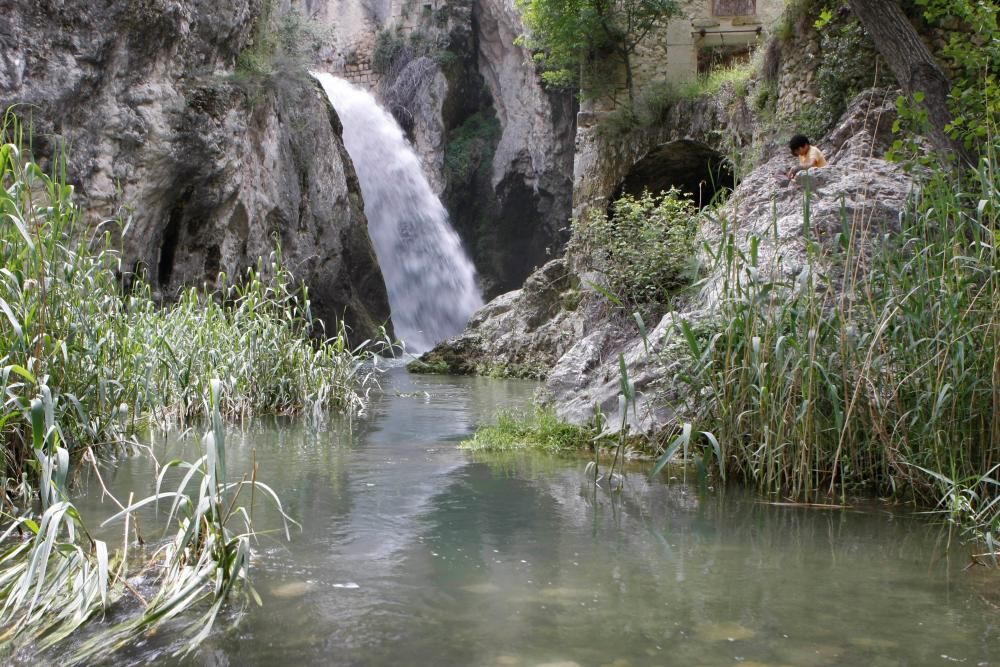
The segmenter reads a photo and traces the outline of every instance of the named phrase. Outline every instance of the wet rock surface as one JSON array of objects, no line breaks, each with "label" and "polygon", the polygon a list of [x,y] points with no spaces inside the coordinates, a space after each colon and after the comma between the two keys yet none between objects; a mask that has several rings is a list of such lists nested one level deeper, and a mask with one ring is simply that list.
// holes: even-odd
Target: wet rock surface
[{"label": "wet rock surface", "polygon": [[420,35],[422,43],[438,44],[438,52],[394,66],[380,86],[380,95],[411,137],[432,182],[478,269],[484,293],[491,297],[522,285],[529,274],[562,250],[571,209],[576,104],[571,95],[544,90],[527,50],[514,41],[525,30],[513,0],[448,0],[440,7],[446,21],[423,21],[410,35]]}]

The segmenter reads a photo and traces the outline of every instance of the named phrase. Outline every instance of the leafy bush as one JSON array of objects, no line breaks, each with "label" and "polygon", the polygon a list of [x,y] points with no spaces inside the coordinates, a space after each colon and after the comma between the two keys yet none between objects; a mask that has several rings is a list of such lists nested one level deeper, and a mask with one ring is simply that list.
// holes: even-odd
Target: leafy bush
[{"label": "leafy bush", "polygon": [[393,31],[387,30],[382,30],[376,36],[375,44],[372,56],[372,67],[375,72],[382,74],[389,72],[395,62],[403,52],[405,47],[405,42],[403,36]]},{"label": "leafy bush", "polygon": [[279,15],[274,14],[272,4],[267,3],[256,21],[253,41],[237,55],[236,68],[230,79],[246,92],[251,107],[269,91],[277,91],[287,96],[302,95],[301,91],[294,90],[296,85],[308,80],[308,70],[318,51],[332,40],[331,28],[307,17],[295,10],[289,10]]},{"label": "leafy bush", "polygon": [[[965,0],[913,0],[917,5],[924,8],[923,16],[932,26],[946,30],[947,41],[940,55],[945,58],[951,72],[952,86],[949,103],[953,118],[952,122],[945,130],[965,143],[967,148],[978,149],[991,133],[990,119],[1000,116],[1000,82],[997,75],[997,65],[1000,61],[1000,7],[994,2],[969,2]],[[995,137],[995,125],[992,129]]]},{"label": "leafy bush", "polygon": [[694,243],[698,217],[690,196],[682,195],[675,187],[656,196],[646,191],[638,198],[625,194],[611,205],[609,214],[599,210],[592,211],[585,219],[573,221],[573,235],[569,252],[581,258],[589,258],[592,267],[600,271],[606,280],[609,292],[624,305],[631,309],[637,309],[645,314],[661,312],[677,289],[690,282]]},{"label": "leafy bush", "polygon": [[445,152],[444,161],[448,182],[457,185],[469,183],[478,170],[485,170],[488,174],[492,169],[492,162],[495,149],[500,137],[501,129],[499,121],[492,107],[476,112],[465,119],[462,124],[449,132]]}]

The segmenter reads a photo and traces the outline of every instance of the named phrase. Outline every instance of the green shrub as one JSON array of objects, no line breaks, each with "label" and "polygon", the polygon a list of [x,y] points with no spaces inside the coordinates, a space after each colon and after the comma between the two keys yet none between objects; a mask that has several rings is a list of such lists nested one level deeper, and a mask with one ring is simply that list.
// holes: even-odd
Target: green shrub
[{"label": "green shrub", "polygon": [[403,36],[393,31],[387,30],[382,30],[376,36],[375,44],[372,56],[372,68],[375,72],[383,74],[389,72],[393,65],[403,52],[405,47],[405,42]]},{"label": "green shrub", "polygon": [[954,119],[946,129],[952,136],[963,141],[967,148],[979,150],[991,135],[995,136],[996,128],[990,121],[1000,115],[1000,82],[997,75],[997,64],[1000,60],[1000,7],[994,2],[969,2],[965,0],[914,0],[915,4],[923,8],[923,17],[931,26],[945,30],[947,41],[940,55],[944,58],[951,72],[952,88],[948,102]]},{"label": "green shrub", "polygon": [[488,174],[492,173],[492,162],[495,149],[500,137],[501,131],[500,123],[492,106],[469,116],[457,127],[449,132],[445,151],[444,162],[447,179],[449,183],[458,185],[470,183],[477,172]]},{"label": "green shrub", "polygon": [[600,271],[607,282],[607,288],[630,312],[637,309],[645,315],[660,313],[678,289],[690,282],[698,215],[689,196],[683,195],[675,188],[656,196],[648,192],[637,198],[627,194],[616,200],[610,207],[610,214],[595,209],[584,220],[576,220],[572,223],[573,235],[569,252],[580,258],[589,258],[592,267]]}]

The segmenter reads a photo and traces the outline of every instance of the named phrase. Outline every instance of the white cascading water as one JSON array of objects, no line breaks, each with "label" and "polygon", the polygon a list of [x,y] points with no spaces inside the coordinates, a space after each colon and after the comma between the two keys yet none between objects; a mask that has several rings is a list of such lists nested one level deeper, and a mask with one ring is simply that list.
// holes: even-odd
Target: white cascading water
[{"label": "white cascading water", "polygon": [[390,113],[380,107],[372,95],[327,73],[314,73],[340,117],[344,128],[343,139],[359,178],[372,240],[386,285],[395,332],[411,352],[422,352],[448,337],[460,333],[473,313],[484,303],[475,280],[475,269],[464,250],[459,237],[449,223],[447,213],[422,171],[419,159],[409,145],[402,130]]}]

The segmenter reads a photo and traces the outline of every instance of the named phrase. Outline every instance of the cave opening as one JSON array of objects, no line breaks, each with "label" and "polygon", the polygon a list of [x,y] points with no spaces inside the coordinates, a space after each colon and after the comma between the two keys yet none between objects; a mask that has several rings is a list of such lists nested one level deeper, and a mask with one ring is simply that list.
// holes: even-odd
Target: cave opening
[{"label": "cave opening", "polygon": [[192,188],[188,187],[170,209],[167,225],[164,229],[157,267],[157,283],[162,288],[169,286],[173,274],[176,252],[180,237],[182,219],[192,194]]},{"label": "cave opening", "polygon": [[736,180],[729,161],[718,151],[703,143],[691,140],[678,140],[661,145],[635,164],[616,189],[612,199],[616,200],[625,194],[637,197],[647,190],[655,195],[674,187],[689,195],[696,206],[702,208],[712,203],[720,193],[730,190],[735,186]]}]

